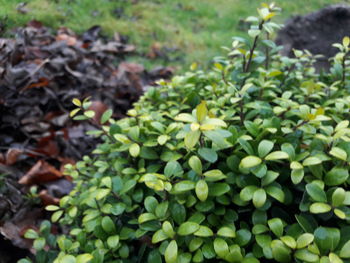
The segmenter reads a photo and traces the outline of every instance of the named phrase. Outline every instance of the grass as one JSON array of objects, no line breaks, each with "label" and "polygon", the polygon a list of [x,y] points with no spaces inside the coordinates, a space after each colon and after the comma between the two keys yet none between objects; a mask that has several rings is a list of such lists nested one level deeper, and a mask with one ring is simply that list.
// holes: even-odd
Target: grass
[{"label": "grass", "polygon": [[[220,47],[230,45],[231,37],[235,35],[243,36],[245,32],[240,29],[239,22],[250,15],[255,15],[256,9],[262,1],[254,0],[127,0],[28,0],[26,8],[30,11],[25,14],[19,13],[15,7],[24,0],[0,0],[0,19],[5,22],[7,29],[25,24],[29,20],[34,19],[42,21],[45,25],[55,28],[62,26],[69,27],[80,34],[93,25],[101,25],[106,35],[112,35],[116,32],[129,37],[130,41],[137,46],[139,53],[148,54],[152,46],[159,46],[166,50],[168,55],[167,59],[154,59],[135,57],[131,59],[142,63],[149,67],[159,64],[177,66],[181,69],[186,69],[193,61],[205,67],[215,55],[224,54]],[[278,18],[280,23],[292,15],[303,14],[313,11],[330,4],[345,2],[337,0],[277,0],[276,2],[283,10],[282,16]]]}]

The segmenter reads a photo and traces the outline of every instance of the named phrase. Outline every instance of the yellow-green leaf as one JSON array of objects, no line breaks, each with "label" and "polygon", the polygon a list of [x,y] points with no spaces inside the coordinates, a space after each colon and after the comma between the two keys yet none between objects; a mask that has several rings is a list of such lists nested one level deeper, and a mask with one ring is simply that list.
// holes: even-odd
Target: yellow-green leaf
[{"label": "yellow-green leaf", "polygon": [[243,158],[240,163],[240,167],[245,168],[251,168],[256,166],[260,164],[262,161],[259,157],[255,156],[248,156],[244,158]]},{"label": "yellow-green leaf", "polygon": [[196,114],[198,122],[202,122],[204,120],[208,113],[208,109],[207,108],[206,103],[207,102],[203,101],[196,107]]},{"label": "yellow-green leaf", "polygon": [[288,159],[289,157],[289,156],[286,152],[280,151],[276,151],[274,152],[273,152],[269,154],[265,157],[265,160],[273,160]]},{"label": "yellow-green leaf", "polygon": [[174,240],[172,240],[167,247],[164,254],[165,258],[165,262],[168,263],[173,263],[177,262],[178,253],[178,249],[177,242]]},{"label": "yellow-green leaf", "polygon": [[329,153],[333,156],[341,160],[346,161],[347,159],[347,155],[346,151],[345,151],[342,149],[338,147],[333,147]]}]

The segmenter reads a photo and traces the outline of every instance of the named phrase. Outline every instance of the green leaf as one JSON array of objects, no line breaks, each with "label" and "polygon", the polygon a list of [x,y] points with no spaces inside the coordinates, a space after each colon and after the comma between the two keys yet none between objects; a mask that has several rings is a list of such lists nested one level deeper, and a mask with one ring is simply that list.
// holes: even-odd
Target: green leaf
[{"label": "green leaf", "polygon": [[59,262],[62,263],[76,263],[76,258],[74,256],[70,255],[64,255],[60,260]]},{"label": "green leaf", "polygon": [[152,237],[152,243],[155,244],[165,240],[169,238],[169,236],[161,229],[160,229],[154,233]]},{"label": "green leaf", "polygon": [[192,222],[185,222],[180,225],[178,230],[177,233],[182,236],[190,235],[194,233],[198,230],[199,230],[199,224]]},{"label": "green leaf", "polygon": [[167,141],[169,137],[166,135],[160,135],[157,139],[157,140],[160,145],[164,145]]},{"label": "green leaf", "polygon": [[346,161],[347,159],[347,155],[346,151],[345,151],[342,149],[337,147],[333,147],[329,153],[333,156],[341,160]]},{"label": "green leaf", "polygon": [[40,238],[35,239],[33,244],[33,248],[38,251],[44,249],[46,242],[45,238],[44,237],[40,237]]},{"label": "green leaf", "polygon": [[350,240],[346,242],[341,249],[340,252],[339,256],[342,258],[350,258]]},{"label": "green leaf", "polygon": [[265,189],[267,194],[282,203],[283,203],[285,198],[285,194],[284,194],[283,190],[276,186],[270,185]]},{"label": "green leaf", "polygon": [[178,252],[178,246],[176,241],[174,240],[172,240],[167,247],[164,254],[165,260],[166,263],[175,263],[177,262]]},{"label": "green leaf", "polygon": [[214,241],[213,246],[214,244],[214,250],[217,255],[221,258],[225,258],[225,256],[229,253],[229,249],[228,245],[225,240],[220,238],[216,238]]},{"label": "green leaf", "polygon": [[322,160],[318,159],[320,158],[314,157],[310,157],[306,158],[303,162],[303,166],[309,166],[316,165],[322,163]]},{"label": "green leaf", "polygon": [[259,188],[257,186],[251,185],[252,186],[247,186],[242,189],[240,193],[240,197],[243,201],[247,202],[253,199],[253,196],[256,190],[257,191]]},{"label": "green leaf", "polygon": [[306,190],[309,195],[313,200],[318,202],[322,202],[326,203],[327,202],[327,198],[326,194],[318,185],[313,183],[310,183],[306,185]]},{"label": "green leaf", "polygon": [[287,247],[286,247],[282,241],[278,240],[274,240],[271,244],[273,258],[279,262],[290,262],[291,260],[291,250]]},{"label": "green leaf", "polygon": [[310,207],[310,212],[314,214],[326,213],[330,211],[331,211],[332,207],[329,205],[325,203],[324,203],[316,202],[318,203],[313,203]]},{"label": "green leaf", "polygon": [[207,199],[209,190],[208,187],[208,186],[205,180],[199,180],[196,184],[195,191],[197,196],[199,200],[203,202]]},{"label": "green leaf", "polygon": [[266,186],[272,183],[276,180],[279,175],[279,173],[271,171],[268,171],[264,177],[262,179],[261,184],[262,186]]},{"label": "green leaf", "polygon": [[332,205],[336,207],[343,205],[344,201],[345,201],[345,197],[346,193],[344,189],[342,188],[338,188],[333,192],[332,197]]},{"label": "green leaf", "polygon": [[206,103],[207,102],[203,101],[196,107],[196,114],[198,122],[202,122],[204,120],[208,113],[208,109],[207,108]]},{"label": "green leaf", "polygon": [[199,249],[203,243],[203,239],[201,238],[194,238],[190,241],[189,248],[190,252],[193,252]]},{"label": "green leaf", "polygon": [[273,148],[274,144],[272,141],[264,140],[263,140],[259,143],[258,147],[258,151],[260,159],[261,158],[265,157]]},{"label": "green leaf", "polygon": [[313,253],[312,253],[306,249],[300,249],[302,250],[297,250],[294,254],[295,258],[296,258],[303,261],[304,262],[317,262],[319,260],[319,256]]},{"label": "green leaf", "polygon": [[130,155],[133,157],[137,157],[140,153],[140,146],[136,143],[134,143],[130,146],[129,151]]},{"label": "green leaf", "polygon": [[215,163],[217,161],[218,157],[216,151],[210,148],[200,148],[198,152],[201,157],[207,161],[211,163]]},{"label": "green leaf", "polygon": [[146,222],[149,221],[157,219],[157,217],[152,213],[145,213],[141,214],[138,218],[138,223],[141,224]]},{"label": "green leaf", "polygon": [[288,159],[289,157],[289,156],[286,152],[280,151],[276,151],[274,152],[273,152],[269,154],[265,157],[265,160],[269,160],[267,161],[273,160]]},{"label": "green leaf", "polygon": [[101,124],[103,124],[107,122],[112,116],[113,115],[113,111],[110,109],[106,111],[105,111],[101,117],[101,121],[100,119]]},{"label": "green leaf", "polygon": [[85,111],[84,114],[85,116],[89,118],[93,118],[95,116],[95,112],[91,110],[87,110],[89,111]]},{"label": "green leaf", "polygon": [[119,235],[115,235],[113,236],[109,236],[107,240],[107,245],[111,248],[116,248],[118,246],[119,242]]},{"label": "green leaf", "polygon": [[250,231],[246,229],[241,229],[237,231],[236,230],[236,234],[235,243],[242,247],[248,244],[251,239],[252,235]]},{"label": "green leaf", "polygon": [[212,196],[221,196],[230,191],[231,190],[230,186],[226,183],[216,183],[212,185],[209,190],[209,195]]},{"label": "green leaf", "polygon": [[293,237],[289,236],[284,236],[280,237],[281,241],[290,248],[293,249],[295,249],[297,245],[297,243]]},{"label": "green leaf", "polygon": [[158,250],[151,250],[149,254],[148,255],[147,259],[147,263],[162,263],[162,259],[160,254]]},{"label": "green leaf", "polygon": [[202,164],[200,160],[197,156],[192,156],[189,160],[189,165],[193,171],[194,170],[197,174],[201,175],[202,173]]},{"label": "green leaf", "polygon": [[33,229],[29,229],[25,232],[24,236],[25,238],[30,239],[34,239],[39,238],[39,237],[38,233],[34,230]]},{"label": "green leaf", "polygon": [[349,176],[348,169],[339,167],[335,167],[325,175],[324,180],[325,184],[329,186],[334,186],[343,184],[347,180]]},{"label": "green leaf", "polygon": [[175,118],[176,121],[187,122],[188,122],[192,123],[198,121],[190,114],[186,113],[182,113],[177,116]]},{"label": "green leaf", "polygon": [[235,227],[233,226],[234,227],[228,226],[224,226],[220,228],[217,233],[218,236],[226,237],[231,238],[235,238],[236,236]]},{"label": "green leaf", "polygon": [[93,256],[91,254],[87,253],[79,255],[76,258],[76,263],[87,263],[93,259]]},{"label": "green leaf", "polygon": [[315,231],[314,233],[315,241],[317,245],[320,250],[326,252],[330,251],[334,251],[337,247],[339,243],[340,239],[340,230],[337,228],[322,227],[318,227]]},{"label": "green leaf", "polygon": [[164,221],[162,225],[162,228],[164,232],[169,238],[173,238],[176,233],[174,231],[173,227],[169,221]]},{"label": "green leaf", "polygon": [[186,192],[191,190],[195,188],[195,182],[189,181],[190,180],[186,180],[182,181],[178,182],[180,183],[175,184],[174,189],[173,187],[174,191],[179,192]]},{"label": "green leaf", "polygon": [[82,105],[81,101],[79,99],[75,98],[72,100],[72,103],[78,107],[81,107]]},{"label": "green leaf", "polygon": [[265,204],[266,200],[266,193],[264,189],[259,189],[255,191],[253,195],[253,203],[256,208],[260,208],[261,207]]},{"label": "green leaf", "polygon": [[306,247],[313,242],[314,238],[314,235],[309,233],[305,233],[301,235],[300,235],[297,240],[296,243],[297,241],[297,248],[300,249]]},{"label": "green leaf", "polygon": [[213,236],[214,235],[212,230],[209,227],[205,226],[200,226],[198,230],[193,234],[196,236],[202,237],[206,237]]},{"label": "green leaf", "polygon": [[101,227],[102,225],[103,230],[107,232],[108,233],[115,232],[116,230],[115,225],[111,217],[107,216],[106,216],[102,218]]},{"label": "green leaf", "polygon": [[262,161],[259,157],[253,156],[248,156],[244,158],[243,158],[240,163],[240,167],[245,168],[251,168],[256,166],[260,164]]},{"label": "green leaf", "polygon": [[261,30],[257,29],[249,29],[248,31],[248,35],[253,38],[257,37],[261,32]]},{"label": "green leaf", "polygon": [[149,213],[155,213],[155,210],[158,204],[159,204],[157,200],[157,199],[152,196],[147,196],[149,197],[146,197],[144,201],[144,205],[146,209]]},{"label": "green leaf", "polygon": [[226,174],[225,176],[221,171],[222,170],[214,169],[216,170],[211,170],[204,173],[203,175],[207,178],[211,180],[220,180],[226,178]]},{"label": "green leaf", "polygon": [[293,183],[294,184],[298,184],[303,180],[304,176],[304,171],[303,169],[299,169],[297,170],[292,170],[291,175],[291,179]]},{"label": "green leaf", "polygon": [[201,133],[199,130],[195,130],[197,131],[192,131],[188,132],[185,136],[184,142],[186,147],[189,149],[191,149],[198,143]]},{"label": "green leaf", "polygon": [[279,218],[274,218],[269,220],[268,221],[268,225],[271,230],[277,237],[281,237],[283,234],[283,229],[284,229],[282,220]]}]

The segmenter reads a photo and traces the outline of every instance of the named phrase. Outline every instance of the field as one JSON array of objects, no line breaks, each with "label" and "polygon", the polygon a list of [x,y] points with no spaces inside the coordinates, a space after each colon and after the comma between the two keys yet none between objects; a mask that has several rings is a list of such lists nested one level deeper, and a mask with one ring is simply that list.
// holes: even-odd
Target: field
[{"label": "field", "polygon": [[[253,13],[262,1],[252,0],[138,0],[29,0],[27,5],[21,6],[22,0],[0,0],[0,22],[7,32],[14,27],[22,25],[32,19],[41,20],[45,25],[55,28],[66,26],[80,33],[94,25],[101,25],[105,34],[110,36],[117,32],[128,37],[138,48],[138,52],[146,54],[150,57],[154,56],[150,50],[162,53],[167,55],[151,60],[147,58],[141,60],[146,66],[160,64],[171,64],[186,70],[188,65],[194,61],[203,66],[207,64],[213,56],[221,54],[221,46],[230,45],[231,36],[244,34],[245,29],[243,19]],[[288,17],[298,14],[304,14],[316,10],[329,4],[343,2],[338,0],[285,0],[275,1],[283,10],[282,15],[278,21],[284,22]]]}]

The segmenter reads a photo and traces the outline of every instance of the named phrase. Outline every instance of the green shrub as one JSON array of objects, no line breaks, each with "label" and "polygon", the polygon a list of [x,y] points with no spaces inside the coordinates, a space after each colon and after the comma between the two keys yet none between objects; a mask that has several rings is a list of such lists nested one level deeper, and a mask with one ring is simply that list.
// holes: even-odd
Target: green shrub
[{"label": "green shrub", "polygon": [[[250,41],[235,37],[228,59],[219,59],[211,72],[193,71],[174,78],[171,83],[160,83],[160,87],[150,89],[125,119],[118,121],[111,119],[112,111],[107,111],[102,117],[101,130],[90,133],[103,137],[103,143],[92,153],[74,166],[67,166],[67,174],[74,178],[76,186],[72,193],[61,200],[60,207],[48,206],[48,211],[55,211],[51,220],[70,227],[70,232],[57,238],[57,245],[51,245],[50,256],[45,252],[45,237],[37,245],[43,263],[54,257],[56,263],[111,262],[185,263],[190,262],[316,262],[327,263],[350,262],[350,196],[349,185],[350,138],[349,117],[350,95],[346,69],[348,65],[349,38],[344,38],[343,43],[334,45],[339,49],[330,72],[318,74],[313,67],[315,59],[308,51],[295,51],[295,58],[281,57],[277,52],[281,49],[268,39],[278,25],[270,21],[278,10],[272,5],[263,5],[259,12],[259,18],[251,17]],[[73,114],[82,113],[77,119],[92,118],[93,112],[83,110],[89,105],[76,100],[77,109]],[[29,238],[37,238],[38,234],[30,230]],[[51,241],[54,237],[46,233]]]}]

